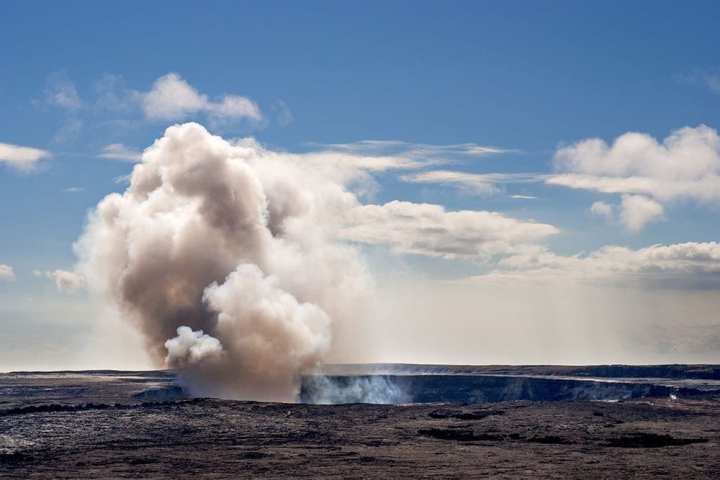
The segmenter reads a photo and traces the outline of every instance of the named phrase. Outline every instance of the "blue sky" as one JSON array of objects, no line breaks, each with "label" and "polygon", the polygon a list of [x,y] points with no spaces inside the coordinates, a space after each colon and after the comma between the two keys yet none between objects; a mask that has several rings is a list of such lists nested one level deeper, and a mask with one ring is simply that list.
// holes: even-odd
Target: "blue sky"
[{"label": "blue sky", "polygon": [[[224,138],[253,137],[270,150],[311,153],[339,143],[357,152],[365,139],[405,142],[390,153],[401,156],[419,145],[441,146],[470,144],[503,150],[483,155],[432,153],[423,159],[439,161],[412,172],[382,171],[373,174],[378,188],[364,203],[382,204],[395,200],[442,205],[447,210],[494,211],[511,218],[551,225],[560,232],[547,238],[543,248],[563,258],[613,245],[636,251],[656,244],[709,243],[719,238],[718,197],[714,183],[701,193],[686,185],[673,195],[662,193],[690,177],[692,182],[719,171],[714,163],[679,179],[653,168],[654,152],[639,160],[621,148],[596,161],[581,151],[570,152],[574,167],[561,166],[560,150],[595,137],[611,143],[626,132],[641,132],[660,142],[680,128],[720,127],[720,70],[717,2],[529,2],[213,2],[207,6],[191,2],[60,2],[6,1],[0,10],[0,143],[48,152],[28,172],[0,160],[0,263],[12,267],[14,279],[0,283],[0,316],[12,340],[31,338],[44,342],[51,331],[72,331],[91,319],[58,325],[52,317],[56,304],[84,316],[92,301],[83,293],[67,295],[37,271],[72,270],[75,260],[72,244],[82,233],[88,212],[108,193],[128,188],[117,178],[130,174],[133,163],[100,157],[109,144],[142,152],[174,122],[196,120]],[[175,118],[152,116],[142,102],[157,80],[172,73],[210,102]],[[392,259],[422,278],[454,278],[480,274],[496,267],[481,260],[403,253]],[[401,177],[434,170],[479,174],[533,174],[533,182],[497,181],[494,192],[481,193],[465,184],[442,181],[416,183]],[[257,105],[261,118],[213,113],[213,105],[229,95],[245,98]],[[666,182],[646,190],[600,191],[598,177],[617,179],[635,176]],[[595,175],[592,186],[570,188],[546,182],[544,175]],[[698,151],[679,148],[655,156],[681,162]],[[638,165],[608,174],[603,165],[629,158]],[[372,263],[388,264],[386,249],[367,246]],[[622,203],[631,195],[643,205]],[[67,338],[82,343],[82,338],[67,332]]]}]

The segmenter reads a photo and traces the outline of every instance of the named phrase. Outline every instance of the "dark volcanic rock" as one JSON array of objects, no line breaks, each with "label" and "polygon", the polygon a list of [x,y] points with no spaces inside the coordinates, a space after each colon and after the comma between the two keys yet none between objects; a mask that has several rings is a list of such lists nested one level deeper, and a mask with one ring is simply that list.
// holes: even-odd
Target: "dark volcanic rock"
[{"label": "dark volcanic rock", "polygon": [[664,434],[639,432],[624,436],[610,439],[605,445],[610,447],[631,448],[652,448],[689,445],[695,443],[705,443],[709,439],[701,438],[679,438]]},{"label": "dark volcanic rock", "polygon": [[[88,374],[52,376],[0,376],[0,466],[0,479],[144,478],[165,479],[310,478],[314,479],[557,478],[720,478],[720,402],[710,399],[637,398],[615,403],[583,400],[505,401],[489,404],[376,405],[368,404],[330,405],[279,404],[201,399],[142,403],[140,392],[174,386],[172,376],[123,374],[105,377]],[[488,384],[531,395],[568,391],[564,388],[493,380]],[[493,388],[484,393],[473,383],[465,393],[495,395]],[[434,385],[439,388],[447,380],[441,379]],[[66,384],[73,393],[62,390]]]},{"label": "dark volcanic rock", "polygon": [[487,434],[481,433],[477,433],[472,430],[465,429],[445,428],[431,428],[427,429],[421,429],[417,432],[421,435],[443,440],[468,441],[479,441],[483,440],[488,441],[496,441],[502,438],[498,435]]},{"label": "dark volcanic rock", "polygon": [[[720,478],[720,404],[709,401],[674,401],[609,403],[589,402],[515,402],[494,404],[505,413],[476,420],[460,420],[463,414],[473,415],[480,410],[477,406],[445,408],[429,405],[390,406],[374,405],[290,405],[198,399],[192,401],[123,405],[117,408],[64,410],[43,409],[0,417],[0,478],[26,479],[85,478],[316,478],[457,478],[480,477],[513,478],[655,478],[661,474],[677,478]],[[438,418],[438,410],[450,413]]]},{"label": "dark volcanic rock", "polygon": [[566,445],[574,443],[571,440],[554,435],[549,435],[547,436],[539,436],[528,438],[527,441],[533,443],[547,444],[560,445]]},{"label": "dark volcanic rock", "polygon": [[478,410],[467,412],[457,410],[441,409],[431,411],[428,417],[439,419],[453,418],[461,420],[480,420],[495,415],[500,415],[504,414],[504,411],[498,410]]},{"label": "dark volcanic rock", "polygon": [[145,402],[171,401],[185,399],[188,397],[183,388],[179,386],[174,385],[168,387],[160,388],[156,388],[144,390],[133,395],[133,398]]}]

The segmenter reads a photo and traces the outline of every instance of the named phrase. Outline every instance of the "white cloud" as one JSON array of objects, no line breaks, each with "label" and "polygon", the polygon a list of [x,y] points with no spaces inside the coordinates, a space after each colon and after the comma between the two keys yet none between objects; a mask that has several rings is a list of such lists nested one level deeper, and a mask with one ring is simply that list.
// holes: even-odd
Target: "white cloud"
[{"label": "white cloud", "polygon": [[0,143],[0,163],[3,162],[16,169],[23,171],[29,171],[33,169],[39,160],[50,157],[50,152],[40,149],[15,145],[12,144]]},{"label": "white cloud", "polygon": [[121,175],[114,178],[113,179],[113,183],[121,185],[122,184],[129,184],[132,173],[129,173],[131,174]]},{"label": "white cloud", "polygon": [[277,99],[272,105],[271,108],[275,116],[275,118],[278,124],[283,127],[290,125],[294,120],[294,116],[287,103],[282,100]]},{"label": "white cloud", "polygon": [[690,180],[671,180],[636,176],[623,178],[619,177],[607,177],[590,175],[564,174],[553,175],[547,178],[546,183],[576,189],[582,189],[611,194],[620,194],[624,193],[651,196],[662,202],[667,202],[678,199],[688,199],[707,204],[715,203],[720,200],[720,176],[710,172],[707,177]]},{"label": "white cloud", "polygon": [[63,73],[54,73],[48,79],[45,91],[45,102],[50,105],[72,111],[80,109],[83,105],[74,83]]},{"label": "white cloud", "polygon": [[456,186],[467,192],[480,195],[491,195],[499,192],[498,184],[513,183],[529,183],[541,181],[543,177],[541,175],[520,173],[499,173],[477,174],[456,171],[440,170],[430,171],[407,175],[400,177],[404,181],[414,183],[447,185]]},{"label": "white cloud", "polygon": [[258,106],[248,98],[236,95],[226,95],[218,101],[212,101],[205,95],[200,93],[176,73],[169,73],[157,79],[149,92],[139,94],[145,116],[150,119],[159,120],[180,120],[194,114],[202,113],[206,114],[213,120],[241,119],[242,118],[258,121],[262,119],[262,114]]},{"label": "white cloud", "polygon": [[395,201],[380,205],[362,205],[348,212],[343,219],[344,224],[339,236],[348,240],[369,244],[386,245],[398,252],[449,258],[473,258],[485,260],[492,256],[512,253],[538,243],[557,233],[558,229],[551,225],[519,220],[505,216],[499,213],[483,211],[447,211],[439,205]]},{"label": "white cloud", "polygon": [[63,192],[68,193],[76,193],[84,191],[84,188],[80,187],[68,187],[63,190]]},{"label": "white cloud", "polygon": [[[641,195],[655,202],[653,219],[659,216],[657,205],[676,200],[690,200],[702,203],[720,203],[720,137],[715,129],[703,125],[694,128],[688,127],[677,130],[661,142],[646,134],[628,132],[620,136],[610,146],[602,139],[588,139],[560,149],[555,154],[555,165],[558,173],[546,179],[546,183],[577,189],[591,190],[606,193]],[[630,221],[633,226],[644,224]],[[651,204],[645,202],[646,208]]]},{"label": "white cloud", "polygon": [[569,256],[556,255],[544,248],[527,249],[519,254],[507,256],[499,261],[496,268],[488,274],[472,277],[472,281],[513,281],[588,281],[592,283],[605,282],[615,285],[620,285],[629,282],[650,282],[654,285],[661,284],[684,288],[693,288],[702,287],[706,284],[720,285],[720,242],[688,242],[687,243],[664,245],[659,244],[636,250],[618,246],[606,246],[588,254]]},{"label": "white cloud", "polygon": [[86,284],[85,278],[82,275],[75,272],[60,270],[48,271],[34,270],[33,273],[35,276],[48,278],[54,281],[58,290],[64,292],[73,292],[85,288]]},{"label": "white cloud", "polygon": [[516,199],[531,200],[536,199],[539,197],[531,195],[513,194],[515,195],[510,195],[510,198]]},{"label": "white cloud", "polygon": [[344,143],[324,144],[323,146],[336,150],[371,153],[394,152],[402,152],[410,156],[419,157],[458,156],[476,157],[513,152],[517,152],[518,150],[479,145],[475,143],[445,144],[447,145],[433,144],[415,143],[398,140],[361,140],[356,142]]},{"label": "white cloud", "polygon": [[594,215],[602,217],[606,219],[606,221],[611,221],[614,217],[614,209],[613,205],[607,203],[602,201],[597,201],[592,204],[590,208],[590,212]]},{"label": "white cloud", "polygon": [[664,211],[663,206],[650,198],[639,195],[623,195],[622,200],[620,217],[623,225],[629,230],[636,233],[640,231],[649,223],[662,218]]},{"label": "white cloud", "polygon": [[371,172],[382,172],[390,170],[409,170],[421,168],[428,164],[402,156],[384,155],[366,155],[347,152],[323,151],[300,154],[296,154],[298,158],[302,158],[306,162],[313,162],[321,166],[329,166],[350,167]]},{"label": "white cloud", "polygon": [[13,281],[15,278],[15,274],[13,269],[11,266],[4,264],[0,264],[0,281]]},{"label": "white cloud", "polygon": [[703,76],[704,82],[709,89],[714,93],[720,94],[720,73],[709,73]]},{"label": "white cloud", "polygon": [[79,136],[85,125],[84,121],[78,118],[72,117],[68,117],[63,123],[58,130],[53,136],[53,141],[59,143],[63,143],[76,140]]},{"label": "white cloud", "polygon": [[132,149],[122,144],[116,143],[114,144],[110,144],[103,147],[102,152],[98,155],[100,158],[137,162],[141,161],[142,153]]},{"label": "white cloud", "polygon": [[114,112],[120,113],[129,111],[137,106],[137,94],[126,87],[124,78],[119,75],[105,74],[96,81],[94,87],[95,99],[94,106],[96,110]]},{"label": "white cloud", "polygon": [[364,154],[346,151],[323,150],[314,152],[298,153],[276,152],[265,149],[252,139],[244,139],[235,142],[239,145],[243,145],[263,151],[265,155],[284,161],[293,163],[303,169],[310,169],[318,174],[350,187],[355,194],[366,198],[376,193],[379,187],[373,175],[395,170],[412,170],[425,167],[428,163],[401,156]]},{"label": "white cloud", "polygon": [[720,94],[720,71],[716,70],[697,70],[688,74],[675,76],[677,80],[687,84],[704,86],[713,93]]},{"label": "white cloud", "polygon": [[426,166],[462,162],[490,155],[494,155],[518,151],[509,149],[479,145],[475,143],[468,143],[441,145],[414,143],[397,140],[362,140],[358,142],[326,144],[311,144],[330,151],[361,156],[374,156],[400,158]]},{"label": "white cloud", "polygon": [[666,179],[696,179],[708,173],[716,173],[720,167],[718,163],[718,151],[720,147],[720,138],[714,129],[702,125],[696,128],[686,127],[674,132],[660,144],[652,137],[646,134],[632,132],[621,135],[610,145],[600,139],[589,139],[561,149],[557,152],[555,162],[561,169],[584,174],[623,178],[635,176]]},{"label": "white cloud", "polygon": [[252,101],[245,97],[234,95],[226,95],[221,102],[207,102],[205,108],[209,112],[211,116],[216,116],[220,118],[248,118],[259,121],[262,117],[258,106]]},{"label": "white cloud", "polygon": [[51,107],[63,111],[63,118],[58,129],[52,137],[53,142],[62,143],[76,140],[85,125],[85,118],[88,111],[88,106],[81,98],[75,85],[65,72],[55,72],[48,76],[42,98],[32,100],[33,104],[42,108]]},{"label": "white cloud", "polygon": [[[330,167],[377,173],[392,170],[415,170],[452,161],[459,155],[469,156],[504,152],[499,149],[494,150],[490,147],[483,147],[475,144],[441,145],[411,144],[407,142],[391,140],[365,140],[359,142],[340,144],[311,144],[321,149],[314,151],[293,155],[305,162],[312,162],[319,168],[326,169]],[[403,181],[422,183],[451,183],[450,176],[457,177],[464,174],[460,172],[447,172],[437,171],[402,177]],[[489,174],[480,179],[467,179],[464,183],[465,187],[477,191],[485,188],[485,184],[492,184],[507,181],[522,181],[517,177],[513,177],[514,174]],[[454,182],[459,185],[460,180]],[[494,188],[488,185],[488,189]]]}]

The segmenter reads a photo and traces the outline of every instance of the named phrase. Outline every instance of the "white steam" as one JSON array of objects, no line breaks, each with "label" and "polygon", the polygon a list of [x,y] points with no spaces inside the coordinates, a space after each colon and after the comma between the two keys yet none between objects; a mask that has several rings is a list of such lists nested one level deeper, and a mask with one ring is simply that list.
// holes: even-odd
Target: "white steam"
[{"label": "white steam", "polygon": [[190,364],[200,362],[210,357],[218,357],[223,354],[222,346],[219,340],[209,335],[204,334],[202,330],[194,331],[185,325],[177,328],[177,337],[170,339],[165,342],[165,346],[168,352],[166,359],[167,363],[181,367]]},{"label": "white steam", "polygon": [[[80,260],[75,272],[89,290],[103,294],[143,335],[148,351],[158,364],[177,369],[191,394],[257,400],[296,401],[302,377],[323,361],[337,361],[354,349],[368,351],[359,334],[372,306],[371,279],[352,242],[391,247],[395,251],[436,257],[484,259],[527,251],[558,232],[554,226],[510,218],[498,213],[478,211],[449,211],[438,205],[392,202],[381,205],[363,205],[355,192],[373,191],[373,180],[369,173],[393,169],[415,170],[424,164],[406,158],[360,155],[350,152],[320,152],[296,154],[268,151],[252,140],[225,141],[194,122],[170,127],[161,138],[143,152],[141,162],[135,165],[126,192],[105,196],[90,217],[85,232],[75,247]],[[350,389],[352,398],[371,398],[374,384]]]},{"label": "white steam", "polygon": [[367,376],[328,377],[323,375],[311,375],[304,380],[302,401],[306,403],[319,404],[349,404],[358,403],[381,404],[397,404],[408,403],[412,401],[412,395],[388,377],[375,375]]},{"label": "white steam", "polygon": [[156,361],[178,369],[192,393],[247,399],[291,401],[297,397],[300,376],[314,367],[331,348],[331,321],[350,324],[361,319],[370,281],[355,249],[337,242],[331,225],[341,211],[358,203],[355,196],[346,189],[343,181],[351,181],[359,174],[335,168],[318,173],[292,156],[270,153],[251,141],[231,143],[209,133],[200,125],[191,123],[173,126],[143,154],[142,162],[134,168],[127,191],[109,195],[99,203],[76,247],[80,261],[78,269],[90,289],[102,292],[143,334],[149,351]]}]

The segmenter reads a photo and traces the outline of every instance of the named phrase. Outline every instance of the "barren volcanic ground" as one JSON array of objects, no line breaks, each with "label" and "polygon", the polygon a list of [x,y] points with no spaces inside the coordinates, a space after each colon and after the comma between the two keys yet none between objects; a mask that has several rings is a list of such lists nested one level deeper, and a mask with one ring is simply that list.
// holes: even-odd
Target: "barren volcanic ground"
[{"label": "barren volcanic ground", "polygon": [[[346,404],[342,405],[278,404],[183,398],[170,372],[66,372],[0,375],[0,478],[7,478],[417,478],[534,478],[720,478],[720,398],[717,387],[718,367],[657,367],[652,373],[630,370],[637,367],[597,367],[593,370],[562,367],[459,367],[455,370],[429,371],[427,367],[385,366],[386,381],[397,382],[405,388],[435,388],[432,398],[472,399],[450,403],[417,403],[401,405]],[[599,396],[614,394],[623,398],[590,400],[594,386],[617,382],[622,385],[644,385],[648,388],[618,386],[612,390],[602,386]],[[487,377],[492,395],[483,394],[485,380],[471,377]],[[366,368],[353,373],[375,374],[378,370]],[[420,378],[420,370],[438,378]],[[417,401],[419,392],[408,392],[408,397]],[[501,401],[479,401],[490,397]]]}]

